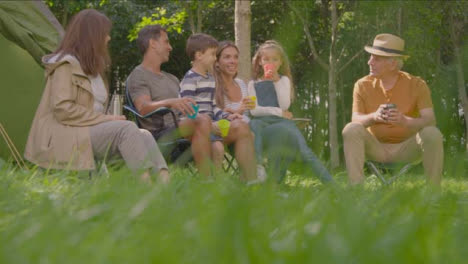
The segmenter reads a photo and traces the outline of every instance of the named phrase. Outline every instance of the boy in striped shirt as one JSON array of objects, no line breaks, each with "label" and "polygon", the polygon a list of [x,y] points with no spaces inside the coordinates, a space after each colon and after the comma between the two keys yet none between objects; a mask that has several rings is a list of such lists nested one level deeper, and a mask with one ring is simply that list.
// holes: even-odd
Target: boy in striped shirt
[{"label": "boy in striped shirt", "polygon": [[[223,112],[220,108],[216,106],[215,93],[215,80],[212,74],[213,70],[213,66],[216,60],[216,53],[218,46],[218,41],[211,36],[206,34],[194,34],[187,39],[186,52],[192,62],[192,67],[185,75],[180,84],[180,96],[183,98],[193,98],[199,107],[199,114],[209,115],[213,121],[212,129],[213,133],[212,140],[227,145],[234,144],[234,148],[236,159],[242,172],[241,176],[241,180],[248,181],[254,181],[256,178],[256,163],[253,145],[253,137],[248,124],[242,121],[242,115]],[[227,119],[231,121],[229,132],[226,137],[222,138],[216,122],[221,119]],[[223,157],[211,157],[216,167],[221,167]]]},{"label": "boy in striped shirt", "polygon": [[188,97],[194,99],[199,106],[199,113],[209,115],[213,120],[217,120],[228,117],[229,113],[224,112],[216,106],[215,95],[215,80],[212,74],[212,70],[214,63],[216,60],[216,52],[218,44],[217,40],[210,36],[205,34],[195,34],[190,36],[187,42],[186,51],[192,62],[192,67],[185,75],[180,84],[180,93],[181,97]]}]

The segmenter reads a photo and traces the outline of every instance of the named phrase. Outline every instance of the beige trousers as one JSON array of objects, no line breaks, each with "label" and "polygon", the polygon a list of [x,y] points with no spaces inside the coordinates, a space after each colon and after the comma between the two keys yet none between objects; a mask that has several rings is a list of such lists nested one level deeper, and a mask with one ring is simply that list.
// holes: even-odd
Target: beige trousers
[{"label": "beige trousers", "polygon": [[90,135],[94,156],[99,159],[106,158],[112,158],[116,157],[123,158],[129,168],[134,171],[142,169],[152,169],[154,173],[158,173],[160,169],[167,169],[167,165],[151,133],[144,129],[140,129],[131,121],[118,120],[114,121],[110,121],[98,124],[90,127]]},{"label": "beige trousers", "polygon": [[363,166],[366,159],[384,163],[401,162],[414,162],[422,159],[424,169],[429,181],[439,186],[442,177],[443,161],[443,138],[441,133],[436,127],[432,126],[426,127],[422,129],[414,136],[398,144],[387,144],[379,142],[362,124],[353,122],[347,124],[342,132],[344,143],[344,151],[349,179],[352,184],[362,182],[364,179]]}]

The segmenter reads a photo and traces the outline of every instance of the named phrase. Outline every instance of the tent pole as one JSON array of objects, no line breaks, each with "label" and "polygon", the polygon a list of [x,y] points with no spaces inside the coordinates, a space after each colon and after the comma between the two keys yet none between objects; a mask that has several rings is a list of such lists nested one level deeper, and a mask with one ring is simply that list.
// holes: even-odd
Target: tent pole
[{"label": "tent pole", "polygon": [[0,122],[0,134],[1,134],[13,157],[20,168],[24,170],[28,170],[28,168],[19,152],[15,146],[11,139],[8,135],[2,124]]}]

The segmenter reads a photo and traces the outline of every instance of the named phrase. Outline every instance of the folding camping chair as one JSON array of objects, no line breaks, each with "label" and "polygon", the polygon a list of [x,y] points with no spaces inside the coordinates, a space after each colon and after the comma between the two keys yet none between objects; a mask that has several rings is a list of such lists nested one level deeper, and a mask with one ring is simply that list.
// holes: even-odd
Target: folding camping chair
[{"label": "folding camping chair", "polygon": [[371,172],[375,174],[384,185],[388,185],[401,176],[406,173],[415,166],[422,162],[419,160],[409,163],[382,163],[368,160],[365,163],[367,167],[371,170]]},{"label": "folding camping chair", "polygon": [[[182,156],[186,157],[185,159],[180,161],[181,163],[190,161],[192,158],[191,156],[187,158],[186,155],[182,155],[184,152],[189,151],[190,145],[191,145],[189,140],[181,138],[177,139],[163,142],[158,141],[158,145],[161,149],[164,156],[169,163],[173,163],[177,160]],[[125,92],[126,104],[122,107],[130,112],[134,117],[136,123],[138,127],[141,127],[141,124],[138,118],[148,118],[155,115],[163,116],[167,114],[170,114],[174,121],[176,128],[178,128],[178,124],[176,121],[177,119],[175,113],[169,108],[161,107],[151,112],[144,115],[141,115],[135,107],[126,85]]]},{"label": "folding camping chair", "polygon": [[[164,156],[169,163],[184,165],[193,160],[190,148],[191,144],[189,140],[182,138],[177,139],[168,141],[158,141],[158,145],[161,149]],[[161,107],[151,112],[144,115],[141,115],[135,107],[132,99],[129,93],[127,84],[126,82],[125,89],[125,96],[127,104],[122,107],[127,110],[134,115],[137,126],[142,127],[137,117],[142,118],[148,118],[155,115],[163,116],[170,113],[175,125],[178,129],[178,124],[176,116],[174,112],[169,108],[165,107]],[[239,169],[235,161],[234,156],[229,154],[225,153],[224,157],[225,161],[223,165],[223,170],[227,172],[232,169],[232,174],[237,173]],[[196,173],[189,167],[192,174]]]}]

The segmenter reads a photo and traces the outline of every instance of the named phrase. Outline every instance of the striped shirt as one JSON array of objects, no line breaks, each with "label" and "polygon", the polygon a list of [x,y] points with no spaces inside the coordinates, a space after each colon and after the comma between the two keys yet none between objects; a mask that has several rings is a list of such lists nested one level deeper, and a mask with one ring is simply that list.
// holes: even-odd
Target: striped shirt
[{"label": "striped shirt", "polygon": [[218,120],[227,117],[228,113],[223,112],[220,108],[216,106],[215,93],[215,80],[213,76],[208,73],[207,76],[204,76],[191,70],[189,70],[185,75],[183,79],[180,84],[180,95],[183,99],[184,97],[191,98],[196,101],[199,106],[199,113],[208,115],[214,120]]}]

